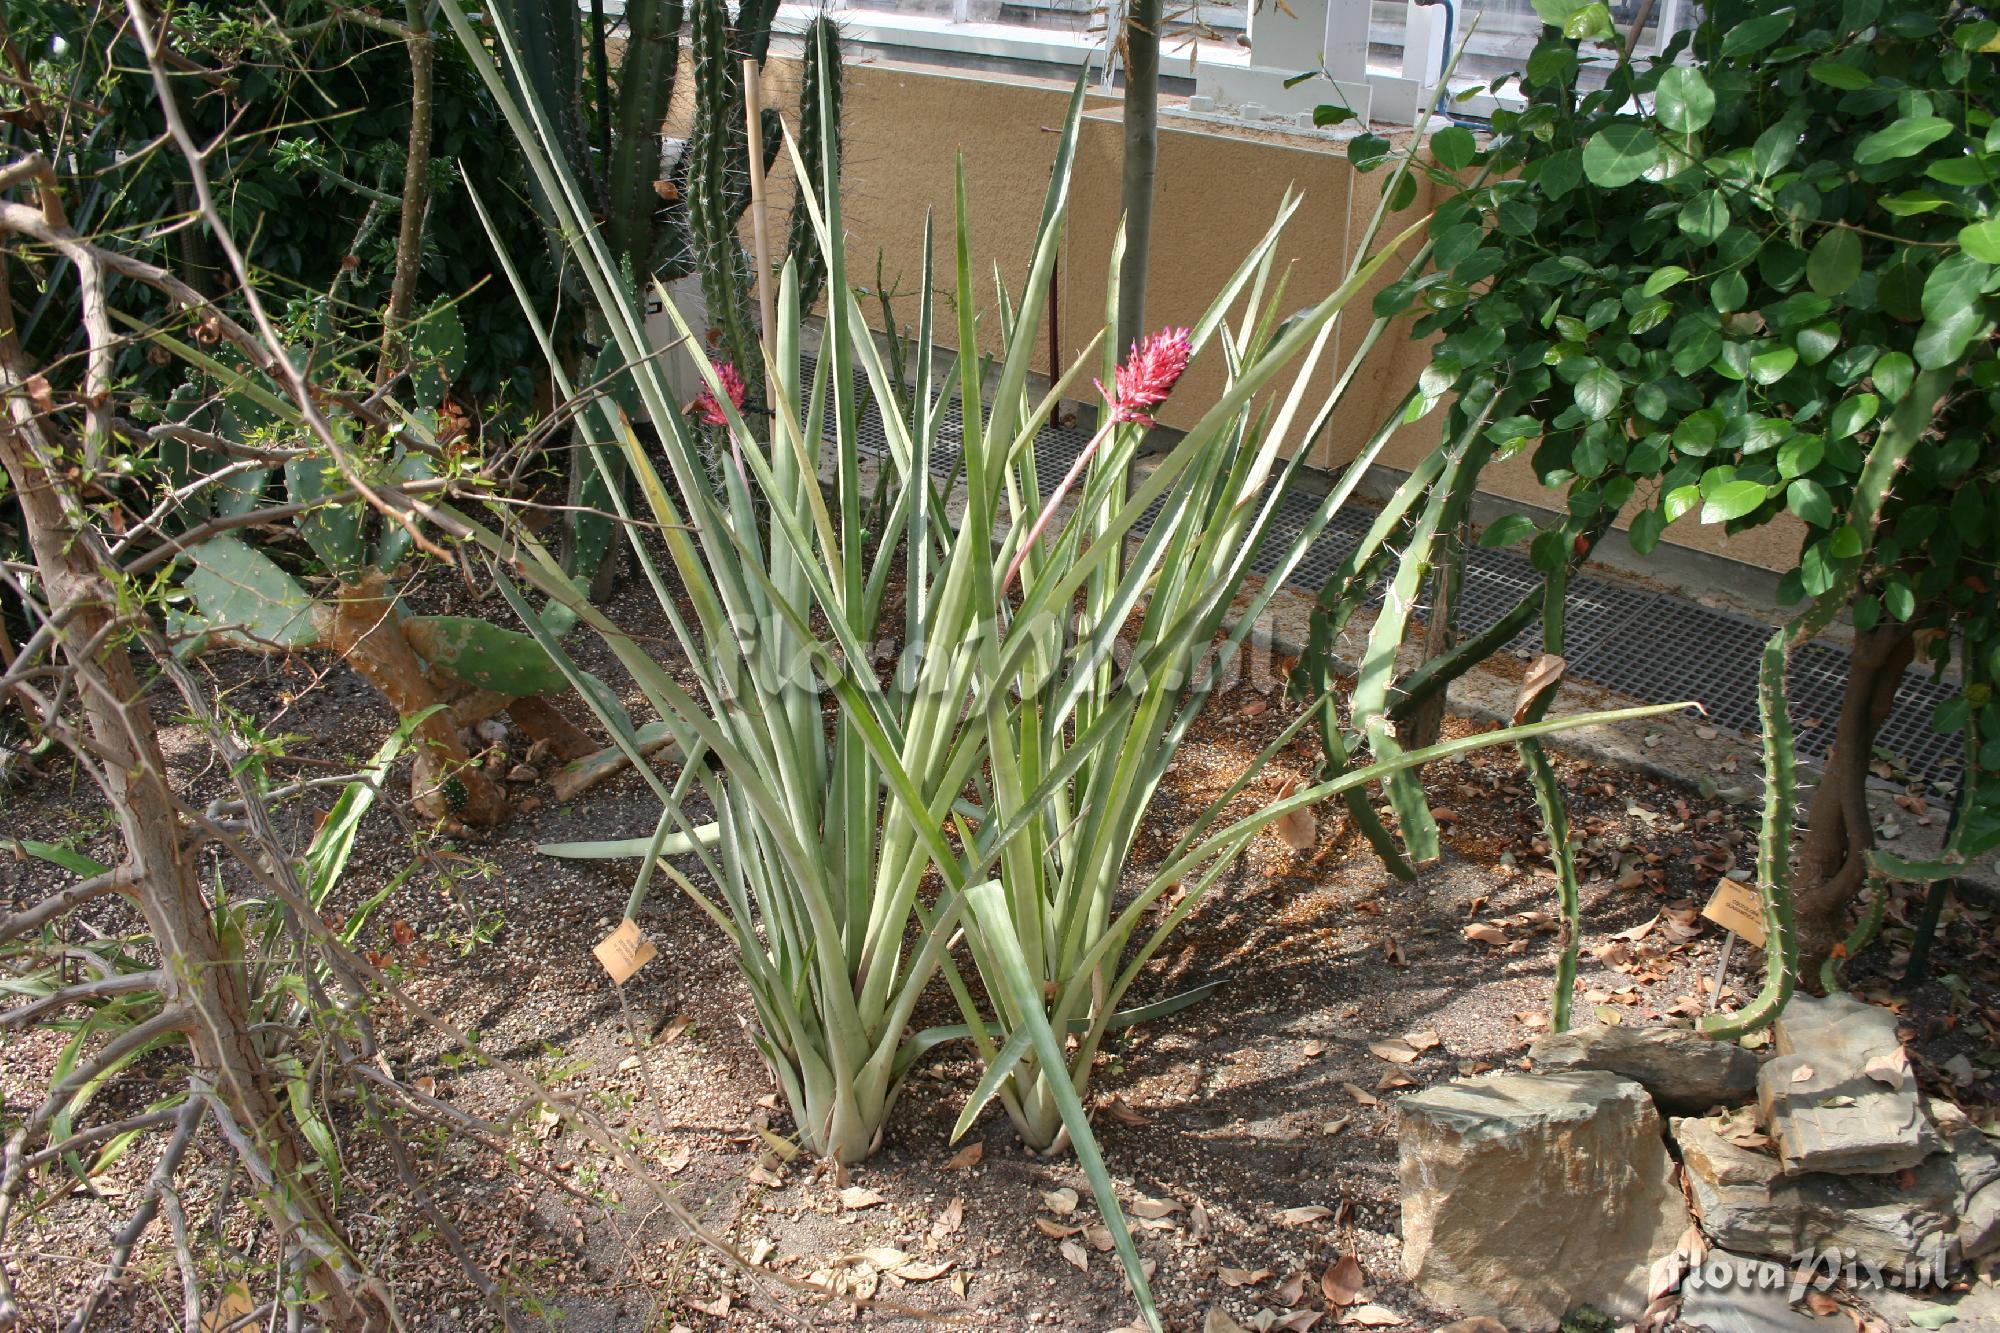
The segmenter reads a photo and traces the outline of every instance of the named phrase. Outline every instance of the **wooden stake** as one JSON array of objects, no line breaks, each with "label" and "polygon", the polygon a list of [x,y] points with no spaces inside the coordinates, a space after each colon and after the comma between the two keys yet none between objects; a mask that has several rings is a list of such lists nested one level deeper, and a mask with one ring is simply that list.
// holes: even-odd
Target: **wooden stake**
[{"label": "wooden stake", "polygon": [[746,59],[743,64],[753,235],[753,249],[756,266],[757,292],[763,341],[768,351],[774,336],[775,314],[771,283],[761,121],[761,95],[758,64],[754,59]]}]

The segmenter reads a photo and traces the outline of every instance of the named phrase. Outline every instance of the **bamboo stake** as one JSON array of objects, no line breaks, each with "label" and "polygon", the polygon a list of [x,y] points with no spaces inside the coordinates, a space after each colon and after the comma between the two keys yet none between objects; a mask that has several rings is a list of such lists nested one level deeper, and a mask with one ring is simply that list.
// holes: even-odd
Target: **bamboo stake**
[{"label": "bamboo stake", "polygon": [[751,211],[761,335],[768,347],[775,327],[775,313],[771,285],[761,119],[761,95],[758,63],[753,59],[745,59],[743,69],[751,198]]}]

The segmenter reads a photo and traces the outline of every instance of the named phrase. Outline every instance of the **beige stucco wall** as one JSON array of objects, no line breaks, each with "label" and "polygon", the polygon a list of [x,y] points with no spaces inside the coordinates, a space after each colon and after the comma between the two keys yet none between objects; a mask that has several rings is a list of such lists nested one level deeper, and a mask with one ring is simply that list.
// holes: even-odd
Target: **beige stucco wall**
[{"label": "beige stucco wall", "polygon": [[[873,285],[878,254],[887,286],[908,293],[916,289],[925,216],[935,218],[939,342],[956,346],[955,312],[942,297],[956,288],[951,246],[955,165],[963,153],[982,351],[998,343],[994,267],[1016,293],[1026,272],[1068,89],[1052,82],[884,63],[853,63],[846,68],[844,203],[851,281]],[[1383,173],[1355,173],[1340,142],[1326,135],[1224,126],[1175,114],[1163,106],[1147,320],[1152,327],[1193,322],[1241,258],[1268,228],[1289,188],[1304,198],[1278,246],[1278,266],[1290,276],[1285,301],[1292,310],[1316,302],[1338,284],[1379,197]],[[1060,345],[1066,362],[1104,325],[1105,278],[1118,209],[1121,136],[1116,99],[1091,98],[1081,132],[1069,227],[1060,266]],[[1326,468],[1350,459],[1423,368],[1425,350],[1397,326],[1379,344],[1310,462]],[[1775,569],[1790,568],[1799,537],[1787,518],[1734,540],[1689,516],[1670,529],[1665,540]],[[1219,357],[1196,363],[1160,417],[1167,425],[1188,426],[1222,386]],[[1539,484],[1524,457],[1487,471],[1487,489],[1504,497],[1558,509],[1562,498]],[[1405,468],[1437,440],[1440,413],[1393,437],[1383,461]],[[1365,298],[1352,306],[1339,332],[1340,357],[1321,373],[1327,385],[1371,319]],[[796,105],[795,67],[774,58],[766,72],[767,98],[788,111]],[[790,199],[789,172],[782,167],[772,185],[773,215],[781,222]],[[1411,213],[1391,220],[1381,234],[1392,237],[1431,202],[1421,196]],[[915,318],[914,298],[898,305],[901,318]]]}]

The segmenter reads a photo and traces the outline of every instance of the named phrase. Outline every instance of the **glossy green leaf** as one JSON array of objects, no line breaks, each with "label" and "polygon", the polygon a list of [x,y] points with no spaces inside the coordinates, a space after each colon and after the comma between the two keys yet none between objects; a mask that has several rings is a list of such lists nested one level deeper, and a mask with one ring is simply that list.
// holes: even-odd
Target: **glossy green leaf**
[{"label": "glossy green leaf", "polygon": [[1701,72],[1692,66],[1674,65],[1662,75],[1655,91],[1655,114],[1662,126],[1674,133],[1693,133],[1709,125],[1715,109],[1715,95]]},{"label": "glossy green leaf", "polygon": [[1807,283],[1813,292],[1830,297],[1839,296],[1848,290],[1860,276],[1863,260],[1863,243],[1858,232],[1842,227],[1835,227],[1824,233],[1809,252],[1806,268]]},{"label": "glossy green leaf", "polygon": [[1591,137],[1583,151],[1583,172],[1592,183],[1604,188],[1614,188],[1631,184],[1659,163],[1659,145],[1650,127],[1641,122],[1621,121],[1607,126]]}]

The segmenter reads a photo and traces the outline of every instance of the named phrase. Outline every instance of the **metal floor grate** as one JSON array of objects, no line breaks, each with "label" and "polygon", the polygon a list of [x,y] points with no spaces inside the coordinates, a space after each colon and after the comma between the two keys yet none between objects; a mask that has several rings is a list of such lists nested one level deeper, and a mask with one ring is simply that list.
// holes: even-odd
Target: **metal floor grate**
[{"label": "metal floor grate", "polygon": [[[1565,614],[1565,642],[1571,669],[1578,677],[1645,701],[1699,700],[1715,724],[1755,734],[1759,730],[1756,685],[1758,661],[1772,627],[1680,598],[1589,576],[1572,579]],[[1913,776],[1945,780],[1959,769],[1958,738],[1932,730],[1932,712],[1958,692],[1926,670],[1912,668],[1877,739]],[[1823,758],[1831,744],[1844,686],[1847,654],[1835,645],[1813,642],[1794,654],[1788,689],[1801,758]],[[1471,632],[1494,624],[1541,581],[1527,558],[1513,551],[1476,548],[1469,555],[1462,593],[1461,624]],[[1375,515],[1364,505],[1354,503],[1338,511],[1295,568],[1289,583],[1314,594],[1365,534]],[[1282,500],[1264,546],[1252,556],[1251,569],[1261,575],[1276,567],[1280,551],[1299,534],[1320,497],[1296,490]],[[1045,492],[1052,488],[1088,443],[1089,432],[1068,427],[1043,429],[1035,446],[1037,478]],[[963,405],[955,400],[944,411],[931,465],[940,477],[954,470],[963,441]],[[880,456],[888,451],[881,417],[862,373],[856,383],[865,405],[859,429],[862,450]],[[1508,644],[1508,651],[1531,652],[1540,647],[1540,617]],[[1146,532],[1159,509],[1157,501],[1133,528],[1136,535]],[[810,377],[814,362],[804,358],[804,373]]]}]

